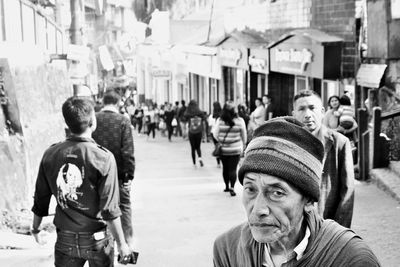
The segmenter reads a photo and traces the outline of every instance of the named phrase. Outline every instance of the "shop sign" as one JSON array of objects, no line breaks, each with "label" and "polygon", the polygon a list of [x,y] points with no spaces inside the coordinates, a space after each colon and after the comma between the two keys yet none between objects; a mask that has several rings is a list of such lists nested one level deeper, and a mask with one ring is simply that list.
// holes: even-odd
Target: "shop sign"
[{"label": "shop sign", "polygon": [[163,69],[153,68],[152,72],[152,76],[155,78],[160,78],[169,79],[171,76],[171,71]]},{"label": "shop sign", "polygon": [[251,71],[255,72],[264,73],[268,72],[267,60],[265,59],[257,58],[254,56],[250,56],[249,59],[249,64],[251,67]]},{"label": "shop sign", "polygon": [[[270,71],[296,75],[302,75],[322,79],[325,77],[324,62],[324,46],[314,45],[312,49],[301,44],[295,44],[291,43],[287,44],[283,43],[270,49]],[[337,71],[341,68],[336,61],[334,63],[328,63],[332,61],[327,61],[328,64],[332,65],[330,69]],[[333,74],[328,73],[330,77],[336,75],[336,72]],[[333,53],[331,57],[335,56],[337,55]]]},{"label": "shop sign", "polygon": [[307,67],[307,64],[312,63],[313,54],[312,53],[309,49],[304,48],[301,50],[292,49],[288,50],[282,50],[278,49],[276,50],[275,59],[278,62],[299,63],[295,65],[292,65],[292,69],[293,67],[295,72],[297,70],[300,72],[305,72]]},{"label": "shop sign", "polygon": [[88,47],[80,45],[70,44],[68,45],[67,58],[68,59],[77,61],[81,61],[88,62],[89,60],[90,50]]},{"label": "shop sign", "polygon": [[238,49],[227,49],[221,48],[220,53],[220,58],[223,65],[229,65],[235,66],[239,65],[239,61],[241,60],[242,56],[242,52]]}]

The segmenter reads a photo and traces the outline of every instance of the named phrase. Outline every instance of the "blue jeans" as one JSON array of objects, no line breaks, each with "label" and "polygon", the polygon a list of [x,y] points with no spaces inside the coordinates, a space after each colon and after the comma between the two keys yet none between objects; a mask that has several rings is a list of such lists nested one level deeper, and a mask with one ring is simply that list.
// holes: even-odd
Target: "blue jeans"
[{"label": "blue jeans", "polygon": [[120,202],[119,206],[122,214],[120,218],[125,239],[128,243],[132,242],[133,236],[132,215],[131,199],[130,194],[130,189],[125,189],[123,186],[123,182],[120,178],[119,181],[119,186]]},{"label": "blue jeans", "polygon": [[113,239],[110,233],[105,232],[104,238],[97,241],[92,233],[75,233],[67,231],[57,230],[57,240],[55,246],[55,267],[80,267],[84,266],[85,262],[88,261],[90,267],[110,267],[114,266],[114,244]]}]

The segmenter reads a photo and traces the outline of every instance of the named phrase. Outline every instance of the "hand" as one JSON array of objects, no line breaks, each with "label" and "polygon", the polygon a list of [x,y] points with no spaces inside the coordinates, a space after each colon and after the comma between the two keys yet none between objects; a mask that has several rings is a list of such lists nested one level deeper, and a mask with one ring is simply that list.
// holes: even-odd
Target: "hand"
[{"label": "hand", "polygon": [[128,180],[123,183],[123,187],[125,190],[129,190],[131,188],[132,180]]},{"label": "hand", "polygon": [[120,257],[120,263],[125,265],[126,264],[130,262],[131,252],[130,248],[129,247],[126,242],[124,242],[120,245],[118,245],[118,249]]},{"label": "hand", "polygon": [[344,134],[345,133],[345,129],[341,126],[337,126],[339,127],[335,130],[338,132]]},{"label": "hand", "polygon": [[46,244],[46,242],[45,242],[40,234],[40,232],[38,233],[32,233],[31,231],[32,236],[34,237],[35,241],[37,244],[42,245]]}]

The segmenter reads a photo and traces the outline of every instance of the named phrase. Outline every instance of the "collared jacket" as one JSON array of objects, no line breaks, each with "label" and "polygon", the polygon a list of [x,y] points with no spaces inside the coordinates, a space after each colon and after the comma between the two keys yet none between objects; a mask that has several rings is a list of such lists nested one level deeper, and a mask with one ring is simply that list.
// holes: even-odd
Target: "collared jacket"
[{"label": "collared jacket", "polygon": [[135,166],[133,135],[130,120],[121,114],[119,114],[117,110],[102,108],[104,109],[96,114],[97,124],[96,130],[92,134],[93,139],[100,145],[106,148],[112,152],[115,158],[117,164],[119,180],[120,179],[124,181],[134,178]]},{"label": "collared jacket", "polygon": [[106,227],[105,220],[112,220],[120,216],[121,212],[119,206],[119,190],[117,176],[117,170],[115,160],[111,152],[95,143],[94,139],[72,136],[65,141],[54,145],[46,150],[41,161],[37,178],[32,212],[41,217],[47,216],[51,197],[53,194],[57,201],[56,211],[54,221],[55,226],[61,230],[66,230],[74,232],[96,232]]},{"label": "collared jacket", "polygon": [[[313,210],[304,214],[306,222],[310,230],[310,235],[308,244],[304,253],[299,260],[295,258],[282,266],[286,267],[290,267],[294,266],[299,267],[330,267],[341,266],[364,267],[375,267],[380,266],[379,261],[365,242],[351,230],[346,228],[331,220],[323,220],[318,213]],[[213,259],[214,267],[262,267],[265,254],[265,245],[258,242],[253,238],[250,228],[247,222],[231,229],[218,237],[214,243],[213,254]]]},{"label": "collared jacket", "polygon": [[353,161],[350,142],[348,138],[322,125],[321,128],[317,134],[317,137],[323,142],[325,151],[324,156],[324,164],[320,187],[320,198],[318,202],[318,210],[324,219],[331,219],[346,227],[350,228],[352,219],[354,203],[354,172]]}]

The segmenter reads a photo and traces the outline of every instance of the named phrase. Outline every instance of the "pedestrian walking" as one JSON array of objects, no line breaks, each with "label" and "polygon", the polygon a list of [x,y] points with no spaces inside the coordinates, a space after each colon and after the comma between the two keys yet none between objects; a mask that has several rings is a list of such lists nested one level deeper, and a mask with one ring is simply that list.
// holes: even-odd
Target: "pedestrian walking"
[{"label": "pedestrian walking", "polygon": [[148,110],[144,112],[145,122],[146,120],[147,136],[147,140],[149,139],[150,135],[151,132],[152,134],[153,139],[155,139],[156,121],[156,112],[154,109],[153,105],[150,104],[148,107]]},{"label": "pedestrian walking", "polygon": [[128,118],[118,112],[118,104],[120,101],[120,95],[116,92],[112,90],[106,92],[103,98],[104,107],[100,112],[96,113],[97,127],[92,136],[95,141],[100,145],[106,148],[113,153],[116,161],[118,172],[118,180],[120,200],[120,208],[122,213],[121,220],[125,238],[129,246],[132,248],[134,243],[132,220],[131,193],[131,186],[135,170],[134,145],[132,127]]},{"label": "pedestrian walking", "polygon": [[371,267],[380,266],[379,261],[365,242],[351,230],[340,225],[336,222],[331,220],[325,220],[315,211],[314,203],[320,199],[319,185],[323,169],[324,151],[323,143],[304,128],[302,123],[290,117],[279,117],[268,121],[255,130],[254,135],[247,148],[243,163],[238,171],[239,181],[243,186],[243,197],[242,201],[247,215],[247,222],[235,227],[218,237],[214,244],[214,267],[306,266],[344,266]]},{"label": "pedestrian walking", "polygon": [[[220,117],[222,110],[220,103],[217,101],[216,100],[213,104],[213,110],[212,114],[209,115],[208,119],[208,123],[210,130],[210,134],[213,141],[215,147],[218,143],[218,141],[216,138],[213,134],[213,132],[216,126],[218,118]],[[216,156],[217,166],[220,167],[220,158]]]},{"label": "pedestrian walking", "polygon": [[173,129],[172,122],[176,115],[175,111],[172,109],[172,105],[169,103],[167,104],[166,105],[166,109],[164,114],[166,126],[168,133],[168,139],[171,143],[172,140],[171,139],[173,133]]},{"label": "pedestrian walking", "polygon": [[320,186],[320,197],[318,201],[318,210],[324,219],[330,219],[334,220],[345,227],[350,227],[352,219],[354,203],[354,173],[353,160],[350,142],[348,138],[337,132],[327,128],[322,122],[324,115],[324,110],[320,96],[315,91],[309,90],[303,90],[294,96],[293,109],[293,116],[305,125],[307,129],[323,143],[325,148],[323,171]]},{"label": "pedestrian walking", "polygon": [[265,114],[265,119],[266,121],[273,118],[275,116],[274,107],[272,101],[272,97],[270,95],[266,94],[267,95],[263,95],[262,100],[263,106],[264,104]]},{"label": "pedestrian walking", "polygon": [[135,120],[136,118],[137,131],[140,136],[141,132],[141,131],[143,127],[143,123],[144,111],[143,109],[144,103],[141,103],[135,111],[134,114]]},{"label": "pedestrian walking", "polygon": [[119,198],[117,168],[113,154],[95,142],[90,136],[96,127],[96,119],[93,105],[90,100],[73,97],[66,100],[62,107],[63,117],[72,134],[64,141],[53,145],[46,150],[41,161],[37,178],[32,210],[34,214],[31,232],[37,242],[41,243],[39,234],[41,221],[44,216],[48,216],[48,212],[51,196],[55,197],[57,204],[54,221],[57,231],[57,239],[55,244],[54,257],[55,266],[83,266],[87,260],[90,266],[114,266],[114,245],[113,236],[117,242],[118,252],[124,264],[128,262],[131,251],[125,240],[120,220],[121,212],[118,204]]},{"label": "pedestrian walking", "polygon": [[235,196],[236,194],[234,188],[237,178],[237,173],[236,173],[241,154],[243,153],[247,138],[245,123],[243,119],[239,117],[233,104],[228,102],[223,107],[220,118],[217,121],[213,131],[213,134],[217,140],[222,146],[221,156],[222,166],[222,174],[225,185],[224,192],[230,192],[231,196]]},{"label": "pedestrian walking", "polygon": [[250,118],[249,113],[248,115],[247,107],[243,104],[239,104],[238,107],[238,116],[242,118],[243,118],[244,122],[245,120],[246,129],[248,129],[248,125]]},{"label": "pedestrian walking", "polygon": [[199,163],[202,168],[204,165],[202,158],[201,148],[201,144],[203,132],[203,123],[205,119],[204,114],[199,108],[198,104],[195,100],[191,100],[189,103],[184,115],[185,120],[188,121],[188,132],[189,140],[191,147],[191,151],[192,161],[195,167],[196,165],[196,152],[197,154]]},{"label": "pedestrian walking", "polygon": [[340,105],[339,98],[339,96],[335,95],[333,95],[329,97],[328,102],[328,108],[324,114],[323,123],[327,128],[335,130],[339,127],[339,118],[335,114],[338,110]]},{"label": "pedestrian walking", "polygon": [[188,135],[187,122],[184,115],[187,109],[185,100],[181,100],[181,106],[178,111],[177,116],[177,123],[179,126],[180,130],[178,130],[182,133],[181,135],[185,141],[188,137]]},{"label": "pedestrian walking", "polygon": [[254,130],[259,127],[259,126],[265,122],[265,111],[264,107],[262,103],[262,99],[260,98],[256,98],[255,103],[256,108],[255,109],[250,115],[250,119],[248,125],[248,140],[250,141],[252,137]]}]

